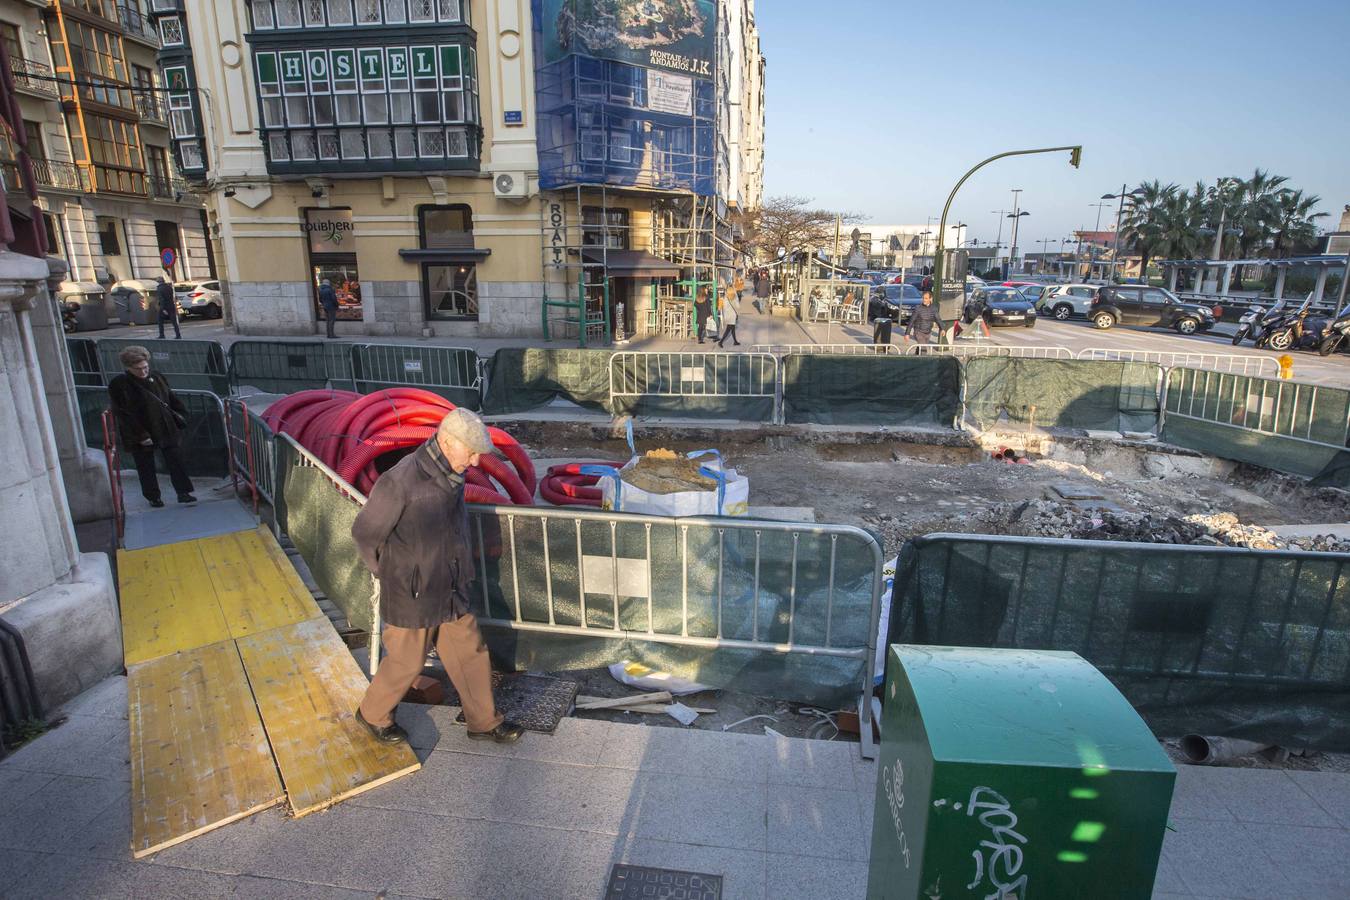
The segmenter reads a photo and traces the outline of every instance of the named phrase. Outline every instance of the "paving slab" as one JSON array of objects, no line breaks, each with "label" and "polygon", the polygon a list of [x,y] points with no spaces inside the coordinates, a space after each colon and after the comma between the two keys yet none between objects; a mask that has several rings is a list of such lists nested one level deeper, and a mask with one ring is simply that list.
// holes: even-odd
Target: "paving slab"
[{"label": "paving slab", "polygon": [[765,850],[767,834],[766,821],[767,809],[766,786],[761,783],[741,783],[729,780],[678,775],[640,773],[628,799],[627,816],[630,830],[639,838],[761,851]]},{"label": "paving slab", "polygon": [[1201,788],[1222,799],[1223,803],[1238,821],[1264,824],[1333,827],[1338,825],[1335,819],[1308,796],[1284,770],[1191,766],[1184,777],[1198,781]]},{"label": "paving slab", "polygon": [[1233,822],[1238,821],[1224,801],[1222,792],[1216,789],[1219,780],[1209,776],[1207,767],[1187,765],[1176,765],[1177,773],[1169,815],[1174,817]]},{"label": "paving slab", "polygon": [[1343,900],[1350,891],[1350,833],[1338,828],[1254,825],[1248,824],[1243,827],[1250,839],[1261,843],[1282,877],[1287,896],[1333,900]]},{"label": "paving slab", "polygon": [[870,832],[864,837],[857,794],[851,791],[770,784],[768,788],[768,851],[772,853],[859,861],[864,864],[869,856]]},{"label": "paving slab", "polygon": [[1290,779],[1343,828],[1350,828],[1350,773],[1320,772],[1288,772]]},{"label": "paving slab", "polygon": [[125,675],[116,675],[105,679],[68,702],[55,713],[56,717],[86,716],[127,720],[127,680]]},{"label": "paving slab", "polygon": [[1285,896],[1285,882],[1260,840],[1230,823],[1203,820],[1173,819],[1170,823],[1173,829],[1164,836],[1164,852],[1192,894],[1259,900]]},{"label": "paving slab", "polygon": [[637,769],[646,772],[718,777],[741,783],[767,781],[762,735],[753,735],[680,729],[658,726],[611,723],[613,727],[604,740],[597,764],[606,767]]},{"label": "paving slab", "polygon": [[31,772],[96,778],[131,779],[128,765],[129,747],[129,727],[126,718],[80,717],[70,719],[22,747],[6,760],[6,766]]},{"label": "paving slab", "polygon": [[770,784],[789,785],[852,791],[856,789],[853,757],[859,756],[856,745],[815,740],[770,736],[764,743],[766,758],[763,764]]},{"label": "paving slab", "polygon": [[770,853],[766,857],[766,895],[774,900],[818,900],[823,897],[835,900],[862,900],[866,895],[868,873],[866,864],[853,861],[827,859]]},{"label": "paving slab", "polygon": [[0,848],[49,852],[66,851],[86,838],[86,826],[106,808],[116,803],[126,804],[130,789],[128,782],[123,780],[56,775],[19,803],[0,805]]}]

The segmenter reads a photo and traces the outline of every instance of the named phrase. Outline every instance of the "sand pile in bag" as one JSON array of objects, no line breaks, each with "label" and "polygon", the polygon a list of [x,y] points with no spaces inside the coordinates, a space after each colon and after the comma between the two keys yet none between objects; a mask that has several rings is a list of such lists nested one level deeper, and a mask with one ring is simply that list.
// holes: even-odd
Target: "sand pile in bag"
[{"label": "sand pile in bag", "polygon": [[666,449],[649,450],[637,462],[621,471],[620,476],[624,482],[651,494],[668,494],[690,491],[715,491],[719,482],[700,473],[700,463]]}]

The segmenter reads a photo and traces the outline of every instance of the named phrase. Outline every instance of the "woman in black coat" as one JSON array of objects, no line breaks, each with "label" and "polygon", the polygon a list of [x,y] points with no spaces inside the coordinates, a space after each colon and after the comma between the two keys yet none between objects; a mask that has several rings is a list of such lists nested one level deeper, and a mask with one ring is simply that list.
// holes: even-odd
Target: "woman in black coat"
[{"label": "woman in black coat", "polygon": [[163,502],[155,466],[155,450],[159,450],[164,460],[179,503],[195,503],[192,483],[184,467],[180,448],[183,430],[187,424],[187,409],[174,393],[165,376],[150,369],[150,353],[144,347],[132,346],[121,351],[120,359],[126,371],[112,379],[108,387],[111,407],[117,422],[121,445],[134,459],[143,495],[153,507],[163,507]]},{"label": "woman in black coat", "polygon": [[712,306],[708,287],[702,287],[697,290],[694,306],[695,321],[697,328],[697,339],[700,344],[704,343],[707,322],[712,313]]}]

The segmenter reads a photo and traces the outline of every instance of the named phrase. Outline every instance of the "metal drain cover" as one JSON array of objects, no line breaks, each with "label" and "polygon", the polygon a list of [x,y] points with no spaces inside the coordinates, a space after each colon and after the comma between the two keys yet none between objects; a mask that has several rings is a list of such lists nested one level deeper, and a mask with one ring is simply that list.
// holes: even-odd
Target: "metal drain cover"
[{"label": "metal drain cover", "polygon": [[[515,723],[530,731],[549,734],[555,732],[562,718],[568,714],[578,693],[579,683],[549,676],[530,674],[506,674],[494,672],[492,676],[494,700],[498,711],[507,720]],[[460,705],[460,699],[452,684],[446,698],[446,705]]]},{"label": "metal drain cover", "polygon": [[722,876],[624,864],[614,864],[604,896],[605,900],[722,900]]}]

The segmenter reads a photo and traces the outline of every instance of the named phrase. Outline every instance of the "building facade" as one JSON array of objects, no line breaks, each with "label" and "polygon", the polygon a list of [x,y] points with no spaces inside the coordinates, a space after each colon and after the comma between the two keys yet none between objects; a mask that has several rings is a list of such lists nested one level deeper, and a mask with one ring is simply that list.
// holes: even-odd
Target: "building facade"
[{"label": "building facade", "polygon": [[[211,277],[200,201],[174,169],[170,153],[171,119],[161,87],[157,63],[160,41],[139,0],[58,0],[46,3],[0,0],[0,32],[22,117],[24,149],[32,164],[50,254],[61,258],[68,269],[62,291],[86,294],[104,293],[119,281],[152,280],[166,271],[160,259],[163,249],[173,249],[176,259],[168,274],[175,279]],[[7,186],[16,182],[15,153],[11,147],[4,169]]]},{"label": "building facade", "polygon": [[236,331],[248,334],[314,334],[318,325],[317,286],[328,279],[339,294],[338,335],[539,336],[600,340],[653,327],[660,294],[675,294],[736,265],[726,221],[732,197],[727,134],[731,124],[732,21],[713,0],[610,0],[632,27],[615,33],[589,4],[558,0],[238,0],[206,5],[148,0],[164,46],[160,59],[169,102],[184,113],[174,148],[179,167],[206,199],[209,232]]}]

